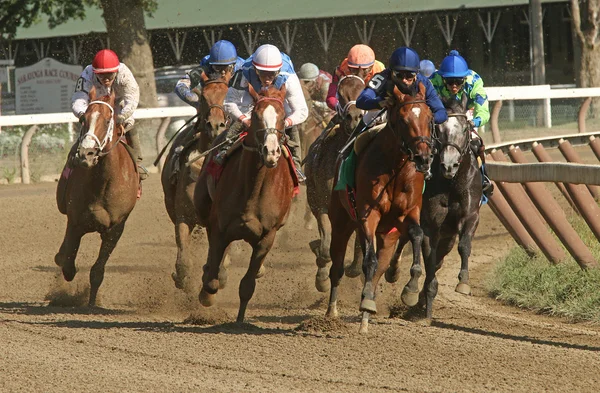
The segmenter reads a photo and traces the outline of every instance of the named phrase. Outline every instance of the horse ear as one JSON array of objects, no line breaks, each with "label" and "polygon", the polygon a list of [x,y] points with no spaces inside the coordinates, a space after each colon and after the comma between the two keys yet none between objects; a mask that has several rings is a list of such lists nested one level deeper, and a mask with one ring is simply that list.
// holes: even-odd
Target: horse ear
[{"label": "horse ear", "polygon": [[248,86],[248,91],[250,95],[253,99],[254,101],[258,101],[259,97],[258,93],[256,91],[253,87],[252,84],[249,83]]},{"label": "horse ear", "polygon": [[467,110],[468,102],[468,98],[467,93],[463,91],[463,93],[461,99],[461,104],[462,112],[466,112]]},{"label": "horse ear", "polygon": [[394,85],[394,87],[393,92],[395,96],[399,102],[403,102],[405,94],[404,94],[400,91],[396,85]]},{"label": "horse ear", "polygon": [[419,82],[418,85],[418,92],[420,95],[423,100],[426,96],[426,88],[424,84],[424,83]]},{"label": "horse ear", "polygon": [[89,95],[90,102],[95,100],[96,98],[96,90],[95,86],[92,85],[91,89],[90,90],[88,95]]},{"label": "horse ear", "polygon": [[286,95],[287,89],[285,84],[283,84],[279,90],[280,94],[282,100],[284,100]]}]

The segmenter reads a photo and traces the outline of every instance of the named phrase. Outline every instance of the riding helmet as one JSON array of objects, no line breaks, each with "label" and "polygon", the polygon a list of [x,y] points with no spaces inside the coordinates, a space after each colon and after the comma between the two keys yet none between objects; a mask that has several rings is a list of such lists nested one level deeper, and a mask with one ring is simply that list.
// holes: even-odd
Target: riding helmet
[{"label": "riding helmet", "polygon": [[252,63],[257,70],[268,71],[279,71],[283,65],[283,61],[281,53],[277,47],[273,45],[269,44],[265,44],[256,49],[256,50],[252,56]]},{"label": "riding helmet", "polygon": [[237,52],[235,46],[230,42],[226,40],[220,40],[215,43],[211,48],[209,55],[209,64],[214,65],[228,65],[236,63],[237,59]]},{"label": "riding helmet", "polygon": [[436,71],[435,66],[433,62],[429,60],[422,60],[420,63],[420,67],[419,72],[423,75],[428,78]]},{"label": "riding helmet", "polygon": [[309,81],[314,80],[319,76],[319,71],[320,73],[318,66],[312,63],[304,63],[300,68],[297,74],[299,79],[301,80],[305,80]]},{"label": "riding helmet", "polygon": [[110,73],[117,72],[120,65],[120,62],[116,53],[109,49],[103,49],[98,52],[95,56],[92,63],[93,72],[97,74],[104,73]]},{"label": "riding helmet", "polygon": [[444,58],[439,68],[438,72],[441,76],[445,78],[450,77],[458,77],[456,78],[466,77],[469,73],[469,69],[466,60],[460,55],[458,51],[452,50],[447,57]]},{"label": "riding helmet", "polygon": [[407,47],[398,47],[392,54],[390,58],[389,64],[389,68],[395,71],[405,71],[418,72],[420,68],[420,60],[418,55],[416,51],[411,48]]},{"label": "riding helmet", "polygon": [[347,57],[348,61],[348,67],[353,68],[367,68],[371,66],[375,63],[375,55],[373,50],[368,46],[363,44],[359,44],[352,47],[348,53]]}]

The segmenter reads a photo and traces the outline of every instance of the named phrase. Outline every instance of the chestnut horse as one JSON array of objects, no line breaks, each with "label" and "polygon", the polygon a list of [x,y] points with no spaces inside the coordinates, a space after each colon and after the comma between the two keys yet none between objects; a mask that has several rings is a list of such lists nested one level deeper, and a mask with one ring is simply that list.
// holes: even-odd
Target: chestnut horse
[{"label": "chestnut horse", "polygon": [[123,132],[123,126],[115,124],[114,101],[114,92],[109,96],[97,98],[93,87],[89,93],[90,102],[85,115],[85,122],[81,129],[78,148],[79,165],[72,169],[66,168],[67,178],[60,181],[57,188],[57,200],[61,200],[64,194],[66,205],[66,211],[59,205],[59,210],[68,217],[65,236],[59,251],[55,257],[55,263],[61,267],[65,280],[72,281],[76,273],[75,261],[82,235],[92,232],[99,232],[102,240],[99,255],[90,272],[90,289],[89,306],[95,306],[98,290],[103,280],[106,263],[122,234],[126,220],[136,204],[139,179],[135,163],[123,143],[119,143]]},{"label": "chestnut horse", "polygon": [[[315,280],[315,287],[321,292],[329,291],[328,265],[331,260],[330,252],[331,234],[331,226],[328,213],[336,169],[336,162],[338,153],[347,142],[351,133],[358,125],[363,116],[364,112],[356,107],[356,100],[365,87],[364,80],[357,76],[351,75],[342,78],[338,85],[338,116],[341,120],[341,124],[326,135],[321,136],[310,148],[305,162],[307,195],[307,200],[312,213],[317,221],[320,239],[319,243],[311,243],[311,247],[316,256],[317,272]],[[346,270],[346,275],[350,277],[356,277],[361,274],[362,258],[362,252],[357,238],[355,242],[354,258],[352,263]]]},{"label": "chestnut horse", "polygon": [[[420,268],[420,257],[423,232],[419,226],[425,173],[429,173],[433,155],[431,133],[433,114],[425,102],[425,87],[421,83],[415,96],[404,94],[394,85],[394,106],[388,110],[388,123],[358,155],[355,174],[355,193],[349,195],[344,191],[333,191],[329,212],[332,228],[331,250],[332,264],[330,271],[331,288],[329,305],[326,316],[337,317],[337,299],[339,282],[344,273],[343,264],[348,240],[358,225],[359,238],[364,255],[363,266],[365,281],[362,292],[360,308],[362,312],[361,332],[367,332],[369,315],[377,312],[375,298],[378,281],[389,265],[397,240],[410,239],[413,245],[413,269]],[[350,214],[354,209],[358,221],[353,221]]]},{"label": "chestnut horse", "polygon": [[[461,266],[455,291],[468,296],[471,292],[469,281],[468,260],[471,253],[471,243],[478,225],[482,186],[481,172],[478,167],[477,159],[470,148],[471,133],[466,114],[467,106],[467,98],[465,94],[460,102],[454,99],[443,100],[448,112],[448,121],[438,126],[436,137],[439,153],[435,157],[432,169],[433,176],[427,184],[423,198],[423,208],[421,214],[421,226],[424,232],[423,253],[426,276],[419,299],[420,306],[425,306],[427,319],[432,319],[433,302],[437,292],[438,285],[436,273],[442,266],[444,258],[452,249],[458,236],[458,250],[461,260]],[[400,243],[385,276],[390,283],[398,279],[398,262],[404,244]]]},{"label": "chestnut horse", "polygon": [[214,302],[219,286],[218,276],[223,255],[231,242],[242,239],[249,243],[253,249],[249,267],[239,286],[240,306],[236,322],[243,322],[247,306],[255,290],[256,280],[264,259],[272,247],[276,233],[285,223],[289,213],[294,191],[293,172],[285,157],[282,156],[282,142],[286,137],[284,129],[285,112],[284,108],[285,86],[280,90],[272,86],[258,94],[249,85],[249,91],[255,102],[251,119],[251,126],[243,142],[243,149],[230,156],[214,189],[210,188],[210,175],[207,170],[208,165],[203,167],[195,189],[194,202],[200,225],[206,226],[209,244],[208,256],[202,279],[203,285],[199,295],[199,301],[205,306],[211,306]]},{"label": "chestnut horse", "polygon": [[[228,90],[228,82],[217,73],[209,79],[203,74],[203,87],[199,102],[198,118],[194,126],[190,126],[177,136],[166,159],[161,176],[161,181],[165,197],[165,205],[170,218],[175,226],[175,234],[177,246],[177,257],[175,267],[175,271],[172,275],[176,287],[187,291],[192,289],[189,282],[192,265],[189,259],[188,250],[191,233],[198,223],[193,203],[194,191],[200,170],[204,161],[203,157],[188,165],[188,161],[204,152],[209,148],[216,136],[226,129],[228,122],[228,118],[223,107],[223,103]],[[223,284],[226,277],[222,274]]]}]

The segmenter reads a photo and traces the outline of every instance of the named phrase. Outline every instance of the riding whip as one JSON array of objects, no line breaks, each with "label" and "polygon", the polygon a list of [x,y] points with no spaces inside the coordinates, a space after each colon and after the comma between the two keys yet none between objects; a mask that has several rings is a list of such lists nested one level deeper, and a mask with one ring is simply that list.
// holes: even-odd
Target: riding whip
[{"label": "riding whip", "polygon": [[161,159],[167,148],[178,134],[183,129],[192,121],[197,118],[199,114],[198,113],[192,117],[181,126],[179,130],[177,130],[160,152],[157,157],[153,164],[155,166],[157,166]]},{"label": "riding whip", "polygon": [[364,131],[366,129],[371,126],[372,123],[384,113],[384,112],[388,109],[384,108],[378,112],[376,116],[375,116],[363,127],[359,129],[355,129],[349,137],[349,140],[345,146],[337,153],[342,154],[351,146],[352,146],[358,135]]}]

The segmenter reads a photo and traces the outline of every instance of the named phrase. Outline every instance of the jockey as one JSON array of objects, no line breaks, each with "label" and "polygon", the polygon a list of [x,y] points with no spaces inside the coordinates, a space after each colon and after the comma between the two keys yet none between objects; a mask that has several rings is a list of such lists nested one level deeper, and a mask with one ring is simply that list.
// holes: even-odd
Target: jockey
[{"label": "jockey", "polygon": [[[446,98],[454,97],[458,100],[461,100],[463,94],[467,94],[467,107],[473,110],[473,119],[469,121],[473,131],[477,127],[485,125],[489,120],[490,116],[489,109],[489,105],[482,78],[474,71],[468,68],[467,62],[456,50],[452,50],[443,60],[438,71],[432,75],[431,80],[434,87],[440,96]],[[483,182],[483,193],[488,198],[492,195],[494,187],[486,173],[485,168],[485,156],[484,152],[485,148],[482,139],[476,132],[472,132],[472,136],[471,147],[476,157],[480,158],[482,163],[481,167]]]},{"label": "jockey", "polygon": [[374,75],[384,70],[385,66],[382,62],[376,60],[373,50],[368,45],[359,44],[352,47],[348,53],[347,57],[342,62],[336,69],[327,95],[327,104],[332,110],[336,110],[338,104],[337,91],[339,81],[345,76],[350,75],[355,75],[361,77],[364,81],[366,85]]},{"label": "jockey", "polygon": [[325,101],[327,96],[329,87],[332,80],[331,74],[319,69],[319,67],[312,63],[305,63],[300,68],[297,74],[300,81],[308,91],[314,107],[323,118],[330,116],[332,114]]},{"label": "jockey", "polygon": [[[117,124],[123,125],[127,141],[132,148],[137,161],[141,181],[148,176],[147,170],[141,165],[142,155],[139,136],[137,130],[133,128],[135,122],[132,116],[139,103],[139,87],[130,69],[124,64],[120,62],[116,53],[109,49],[103,49],[96,54],[91,64],[86,67],[77,81],[75,90],[72,96],[72,110],[75,116],[79,118],[82,125],[85,119],[84,115],[89,104],[89,92],[93,86],[96,90],[98,96],[109,95],[114,88],[115,96],[115,108]],[[76,152],[77,142],[69,155],[71,158]]]},{"label": "jockey", "polygon": [[210,53],[203,58],[200,65],[188,71],[184,77],[178,81],[175,88],[175,92],[179,98],[188,104],[198,109],[199,101],[199,95],[202,89],[201,83],[203,74],[209,75],[212,74],[220,74],[222,78],[229,82],[234,73],[240,69],[244,62],[242,58],[238,57],[235,46],[231,42],[224,40],[219,40],[211,48]]},{"label": "jockey", "polygon": [[[238,120],[228,131],[228,138],[232,137],[242,129],[250,126],[251,122],[250,116],[254,102],[248,91],[249,83],[257,92],[272,85],[280,89],[284,84],[286,88],[285,107],[286,116],[285,123],[286,131],[290,138],[288,145],[292,155],[300,183],[304,181],[305,177],[301,170],[299,155],[301,150],[299,133],[297,125],[305,121],[308,116],[308,110],[300,82],[289,57],[273,45],[265,44],[256,49],[254,53],[244,64],[242,68],[234,77],[224,102],[224,108],[231,117]],[[223,150],[218,156],[224,154]]]},{"label": "jockey", "polygon": [[430,78],[433,73],[437,71],[436,70],[434,63],[429,60],[421,60],[420,63],[419,72],[423,75],[428,78]]},{"label": "jockey", "polygon": [[[448,119],[446,110],[434,88],[428,78],[419,73],[420,65],[419,56],[412,48],[406,47],[400,47],[393,52],[389,61],[388,68],[373,76],[365,89],[357,99],[356,104],[358,108],[365,110],[371,110],[385,108],[389,109],[394,103],[392,92],[395,85],[404,94],[414,94],[422,83],[426,89],[426,102],[432,111],[435,123],[440,124],[444,122]],[[367,115],[374,112],[368,112],[363,118],[364,123],[368,124],[369,122]]]}]

